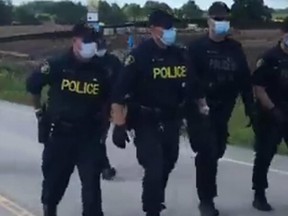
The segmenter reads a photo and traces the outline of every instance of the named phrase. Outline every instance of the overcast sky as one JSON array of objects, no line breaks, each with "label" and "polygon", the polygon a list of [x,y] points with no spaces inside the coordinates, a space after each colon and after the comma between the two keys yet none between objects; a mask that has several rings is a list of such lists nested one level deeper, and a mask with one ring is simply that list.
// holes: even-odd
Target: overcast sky
[{"label": "overcast sky", "polygon": [[[267,5],[274,8],[287,8],[288,6],[288,0],[264,0]],[[119,4],[119,5],[123,5],[125,3],[134,3],[143,4],[147,1],[145,0],[106,0],[109,2],[115,2]],[[187,2],[187,0],[162,0],[160,1],[168,3],[170,7],[179,7],[184,4],[183,3]],[[207,9],[211,3],[215,1],[216,0],[195,0],[198,5],[203,9]],[[24,2],[31,1],[29,0],[12,0],[14,4],[20,4]],[[233,0],[224,0],[222,1],[226,2],[230,7],[233,1]],[[86,0],[80,0],[81,2],[86,3]],[[72,0],[75,1],[80,1],[78,0]]]}]

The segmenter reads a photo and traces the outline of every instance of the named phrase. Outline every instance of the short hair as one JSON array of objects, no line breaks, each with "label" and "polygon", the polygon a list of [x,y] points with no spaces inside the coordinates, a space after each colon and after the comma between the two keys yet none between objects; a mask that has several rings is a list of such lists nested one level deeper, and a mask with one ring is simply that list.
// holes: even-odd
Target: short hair
[{"label": "short hair", "polygon": [[72,36],[75,37],[80,37],[88,41],[97,41],[101,36],[102,35],[93,28],[93,27],[86,23],[79,23],[75,25],[74,26],[72,29]]}]

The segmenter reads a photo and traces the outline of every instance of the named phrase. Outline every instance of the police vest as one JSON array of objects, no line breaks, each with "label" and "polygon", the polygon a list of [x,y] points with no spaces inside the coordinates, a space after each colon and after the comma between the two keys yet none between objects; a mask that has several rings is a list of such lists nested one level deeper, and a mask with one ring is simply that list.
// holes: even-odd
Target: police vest
[{"label": "police vest", "polygon": [[153,104],[166,104],[179,103],[182,101],[186,78],[187,74],[187,70],[185,65],[184,54],[177,49],[169,51],[169,53],[165,53],[162,55],[153,54],[150,56],[146,57],[147,59],[140,61],[143,67],[138,69],[142,71],[142,75],[139,87],[138,88],[142,95],[146,94],[145,98],[149,97]]},{"label": "police vest", "polygon": [[74,68],[61,68],[57,74],[59,75],[57,79],[51,84],[50,91],[49,95],[50,95],[49,101],[51,101],[51,108],[54,114],[61,116],[65,116],[65,118],[80,118],[85,115],[86,117],[102,110],[104,99],[105,101],[105,95],[104,88],[106,84],[103,77],[105,73],[102,71],[96,71],[103,69],[96,66],[94,68],[91,63],[91,68],[80,69]]}]

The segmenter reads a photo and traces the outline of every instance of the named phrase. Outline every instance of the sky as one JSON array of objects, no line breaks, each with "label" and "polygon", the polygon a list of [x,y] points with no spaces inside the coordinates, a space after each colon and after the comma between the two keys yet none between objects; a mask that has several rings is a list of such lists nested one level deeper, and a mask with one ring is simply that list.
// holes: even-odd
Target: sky
[{"label": "sky", "polygon": [[[265,4],[266,4],[270,7],[277,8],[287,8],[288,6],[288,0],[264,0]],[[160,0],[158,1],[166,2],[169,6],[173,8],[177,7],[181,7],[187,0]],[[115,2],[122,6],[123,5],[126,3],[134,3],[143,4],[147,1],[145,0],[106,0],[111,3],[114,2]],[[206,9],[216,0],[195,0],[195,1],[201,8],[202,9]],[[24,2],[31,1],[29,0],[12,0],[13,4],[19,5],[20,4]],[[222,0],[222,1],[227,3],[230,7],[232,5],[233,1],[234,0]],[[75,1],[80,1],[84,3],[85,4],[87,0],[72,0]]]}]

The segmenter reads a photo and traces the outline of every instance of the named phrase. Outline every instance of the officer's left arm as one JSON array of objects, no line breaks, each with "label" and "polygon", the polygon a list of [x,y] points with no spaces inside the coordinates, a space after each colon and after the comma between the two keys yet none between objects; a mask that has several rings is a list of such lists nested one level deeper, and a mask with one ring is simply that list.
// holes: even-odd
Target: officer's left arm
[{"label": "officer's left arm", "polygon": [[51,67],[51,63],[50,61],[46,61],[41,64],[40,68],[32,72],[28,77],[26,81],[26,89],[31,95],[33,105],[36,110],[42,109],[41,108],[41,93],[44,86],[49,84],[51,80],[51,73],[53,72],[53,68]]},{"label": "officer's left arm", "polygon": [[197,47],[193,44],[191,44],[187,50],[186,55],[187,78],[186,81],[186,89],[185,93],[186,97],[186,101],[187,105],[196,102],[199,108],[201,113],[206,113],[207,107],[208,109],[207,103],[205,98],[204,85],[201,80],[201,74],[202,70],[201,69],[201,65],[199,65],[199,61],[197,56],[199,55]]},{"label": "officer's left arm", "polygon": [[124,125],[126,121],[127,109],[125,106],[126,99],[127,95],[133,95],[133,92],[137,84],[137,72],[139,72],[137,66],[137,60],[135,54],[131,53],[126,59],[125,61],[123,71],[119,74],[114,90],[113,88],[112,98],[111,115],[113,123],[117,125]]},{"label": "officer's left arm", "polygon": [[252,116],[254,112],[254,99],[252,83],[251,78],[251,71],[250,71],[246,56],[241,46],[240,45],[239,59],[239,63],[241,67],[240,69],[241,74],[240,76],[242,80],[241,87],[241,95],[245,108],[245,112],[246,116],[252,117]]},{"label": "officer's left arm", "polygon": [[112,64],[112,68],[111,83],[114,84],[117,82],[119,76],[123,69],[123,65],[117,56],[111,55],[112,59],[111,57]]}]

